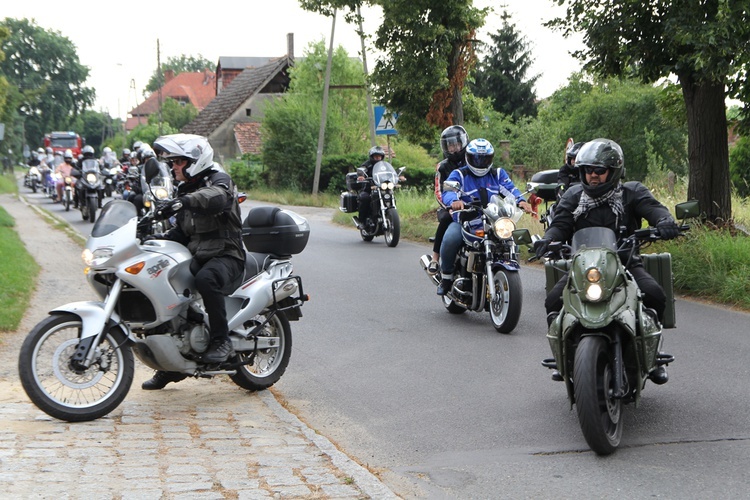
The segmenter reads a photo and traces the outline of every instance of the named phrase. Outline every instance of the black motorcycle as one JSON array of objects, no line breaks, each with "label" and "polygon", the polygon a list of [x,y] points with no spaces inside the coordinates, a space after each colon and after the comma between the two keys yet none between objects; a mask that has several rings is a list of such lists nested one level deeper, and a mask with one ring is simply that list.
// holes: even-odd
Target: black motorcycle
[{"label": "black motorcycle", "polygon": [[[531,236],[527,229],[516,229],[516,224],[524,212],[516,205],[515,196],[504,198],[494,194],[488,202],[476,199],[466,205],[465,209],[457,212],[468,215],[468,219],[461,223],[463,243],[456,257],[453,286],[442,298],[443,304],[449,313],[460,314],[468,310],[479,312],[489,311],[495,331],[508,334],[516,327],[521,315],[523,298],[518,249],[518,245],[531,243]],[[434,286],[441,284],[439,276],[428,271],[431,255],[423,255],[419,261]],[[458,190],[457,182],[447,181],[444,185],[446,189]]]},{"label": "black motorcycle", "polygon": [[98,160],[94,159],[83,159],[80,168],[81,176],[76,183],[76,187],[78,194],[78,201],[83,220],[88,220],[93,223],[96,219],[96,215],[97,209],[101,207],[101,200],[103,196],[103,183]]},{"label": "black motorcycle", "polygon": [[[361,238],[367,242],[371,241],[377,236],[384,235],[387,246],[396,247],[400,238],[400,219],[397,210],[394,190],[398,184],[405,166],[396,171],[391,164],[385,161],[380,161],[372,167],[372,177],[367,177],[365,168],[359,168],[356,173],[347,174],[346,182],[349,192],[342,193],[340,211],[347,213],[357,212],[358,208],[357,192],[363,183],[371,189],[371,201],[372,205],[370,215],[366,221],[359,221],[355,216],[352,221],[359,227]],[[364,177],[365,181],[356,181],[357,177]]]}]

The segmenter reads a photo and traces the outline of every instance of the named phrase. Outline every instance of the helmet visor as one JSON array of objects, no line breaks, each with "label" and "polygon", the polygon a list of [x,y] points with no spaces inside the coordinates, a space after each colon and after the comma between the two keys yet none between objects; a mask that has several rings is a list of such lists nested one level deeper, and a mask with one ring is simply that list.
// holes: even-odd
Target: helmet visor
[{"label": "helmet visor", "polygon": [[466,159],[468,164],[476,168],[481,169],[488,168],[492,166],[494,158],[494,154],[478,153],[466,153]]}]

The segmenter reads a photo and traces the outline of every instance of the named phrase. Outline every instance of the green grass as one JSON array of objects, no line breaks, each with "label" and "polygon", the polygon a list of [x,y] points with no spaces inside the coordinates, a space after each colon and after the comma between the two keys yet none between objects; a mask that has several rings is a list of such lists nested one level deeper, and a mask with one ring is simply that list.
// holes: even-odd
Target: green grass
[{"label": "green grass", "polygon": [[39,271],[39,266],[29,254],[14,228],[15,223],[13,219],[5,210],[0,207],[0,255],[4,256],[0,261],[0,331],[15,331],[23,316],[29,304],[34,288],[35,279]]}]

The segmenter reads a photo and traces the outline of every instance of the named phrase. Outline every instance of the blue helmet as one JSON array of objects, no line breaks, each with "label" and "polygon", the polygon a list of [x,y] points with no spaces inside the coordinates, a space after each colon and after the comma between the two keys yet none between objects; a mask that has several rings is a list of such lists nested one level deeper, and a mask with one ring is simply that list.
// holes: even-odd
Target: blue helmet
[{"label": "blue helmet", "polygon": [[486,175],[491,169],[493,165],[494,155],[494,148],[488,140],[480,138],[471,141],[466,148],[466,162],[472,173],[479,177]]}]

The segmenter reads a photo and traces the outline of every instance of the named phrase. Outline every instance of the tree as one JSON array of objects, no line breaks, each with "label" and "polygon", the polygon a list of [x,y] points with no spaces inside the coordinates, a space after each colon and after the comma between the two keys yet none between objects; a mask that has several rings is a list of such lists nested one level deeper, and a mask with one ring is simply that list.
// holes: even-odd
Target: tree
[{"label": "tree", "polygon": [[[312,189],[317,153],[316,149],[321,119],[325,69],[327,64],[327,48],[322,40],[307,47],[304,57],[299,59],[290,70],[290,88],[280,99],[269,103],[265,110],[262,128],[263,146],[263,162],[268,169],[269,185],[277,187],[290,187],[306,190]],[[323,154],[338,155],[368,150],[368,121],[364,87],[364,74],[360,63],[349,57],[344,48],[340,46],[333,52],[330,85],[361,86],[361,88],[330,89]]]},{"label": "tree", "polygon": [[698,199],[705,216],[715,222],[731,220],[731,205],[725,96],[750,99],[750,83],[746,82],[750,64],[750,12],[747,1],[705,0],[694,2],[683,0],[626,0],[603,2],[599,0],[551,0],[559,5],[567,5],[567,17],[553,20],[548,25],[562,30],[565,37],[577,31],[584,34],[585,49],[574,54],[585,63],[585,68],[605,76],[636,75],[645,82],[654,82],[674,74],[679,79],[687,112],[689,173],[688,197]]},{"label": "tree", "polygon": [[10,37],[2,44],[6,57],[0,64],[0,71],[11,85],[19,89],[21,98],[17,111],[24,124],[26,141],[32,145],[41,145],[43,136],[47,132],[54,130],[67,130],[80,112],[94,103],[95,91],[84,85],[89,73],[88,68],[80,64],[75,47],[71,41],[58,32],[45,30],[37,25],[33,20],[6,18],[0,25],[10,30]]},{"label": "tree", "polygon": [[[161,113],[162,121],[168,124],[173,128],[177,130],[181,130],[183,126],[191,122],[198,114],[197,108],[190,103],[181,103],[172,98],[168,97],[164,100]],[[148,124],[158,124],[159,117],[159,113],[154,113],[149,116]]]},{"label": "tree", "polygon": [[505,10],[501,16],[503,25],[496,33],[490,36],[493,43],[489,45],[487,55],[478,62],[474,83],[470,86],[475,96],[491,98],[493,102],[493,108],[497,111],[517,119],[523,116],[536,116],[536,94],[534,88],[539,75],[526,79],[532,61],[528,42],[517,30],[515,25],[510,22],[511,15]]},{"label": "tree", "polygon": [[463,123],[462,89],[475,60],[473,48],[475,30],[483,25],[487,9],[474,9],[472,0],[455,0],[451,2],[436,2],[429,0],[301,0],[300,4],[305,9],[331,16],[334,8],[349,9],[348,20],[356,20],[357,8],[364,5],[379,5],[383,11],[383,23],[377,30],[374,47],[385,54],[378,59],[370,78],[374,97],[390,111],[399,113],[399,132],[414,140],[434,139],[435,128],[441,129],[449,125]]},{"label": "tree", "polygon": [[216,64],[211,62],[200,54],[196,57],[192,56],[188,56],[184,55],[168,58],[166,62],[161,65],[161,74],[158,68],[153,73],[144,89],[144,96],[146,96],[162,87],[164,83],[163,75],[165,71],[172,70],[175,75],[184,72],[201,72],[207,69],[215,68]]}]

